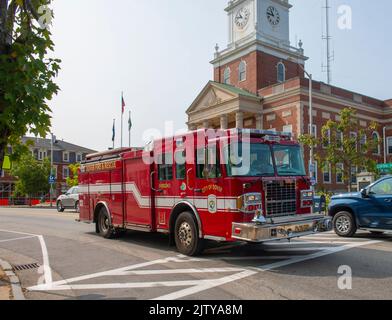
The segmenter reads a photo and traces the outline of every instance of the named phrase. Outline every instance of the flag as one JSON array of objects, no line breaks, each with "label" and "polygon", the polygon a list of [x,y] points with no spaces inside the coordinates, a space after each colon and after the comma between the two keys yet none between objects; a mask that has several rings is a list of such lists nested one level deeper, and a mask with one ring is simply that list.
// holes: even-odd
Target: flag
[{"label": "flag", "polygon": [[112,136],[112,140],[114,143],[115,139],[115,120],[113,120]]},{"label": "flag", "polygon": [[125,101],[122,93],[122,115],[124,113],[126,104],[125,105]]},{"label": "flag", "polygon": [[131,113],[130,111],[129,114],[128,127],[128,131],[131,131],[132,126]]}]

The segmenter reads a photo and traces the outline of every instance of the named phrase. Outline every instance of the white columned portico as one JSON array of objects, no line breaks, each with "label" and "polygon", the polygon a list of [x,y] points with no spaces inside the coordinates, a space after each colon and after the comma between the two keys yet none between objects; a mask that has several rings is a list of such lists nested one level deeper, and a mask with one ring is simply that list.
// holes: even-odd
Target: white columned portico
[{"label": "white columned portico", "polygon": [[256,116],[256,129],[263,130],[263,115],[261,114],[257,115]]},{"label": "white columned portico", "polygon": [[224,130],[228,129],[228,116],[226,113],[224,116],[223,114],[220,118],[220,127],[223,131]]},{"label": "white columned portico", "polygon": [[202,124],[202,128],[207,129],[209,128],[209,121],[208,120],[204,120]]},{"label": "white columned portico", "polygon": [[237,112],[236,115],[236,128],[239,129],[243,129],[244,121],[244,116],[243,112]]}]

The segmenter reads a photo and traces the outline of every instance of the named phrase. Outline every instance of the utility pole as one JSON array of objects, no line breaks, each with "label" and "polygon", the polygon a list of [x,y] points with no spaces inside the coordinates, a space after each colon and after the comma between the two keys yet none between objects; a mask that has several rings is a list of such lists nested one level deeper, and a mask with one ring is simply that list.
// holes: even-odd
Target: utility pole
[{"label": "utility pole", "polygon": [[[51,154],[50,175],[52,178],[53,174],[53,150],[54,136],[52,132],[51,134]],[[50,207],[53,207],[52,201],[53,197],[53,183],[50,183]]]}]

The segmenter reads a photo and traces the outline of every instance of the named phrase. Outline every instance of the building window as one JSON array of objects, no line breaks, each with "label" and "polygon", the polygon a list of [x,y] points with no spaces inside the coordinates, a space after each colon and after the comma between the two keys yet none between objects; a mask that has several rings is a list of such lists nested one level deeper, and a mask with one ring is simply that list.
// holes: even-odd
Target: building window
[{"label": "building window", "polygon": [[344,165],[342,163],[338,163],[336,166],[336,183],[341,184],[345,183],[344,182],[343,179],[343,175]]},{"label": "building window", "polygon": [[339,131],[337,131],[336,134],[336,143],[339,150],[342,150],[343,148],[343,138],[344,140],[343,132]]},{"label": "building window", "polygon": [[314,166],[313,178],[315,183],[317,184],[318,182],[318,165],[317,161],[315,161],[313,162]]},{"label": "building window", "polygon": [[367,151],[365,150],[365,146],[367,142],[367,137],[366,135],[362,135],[360,139],[359,146],[360,144],[360,150],[363,152]]},{"label": "building window", "polygon": [[331,167],[330,163],[326,163],[323,167],[323,182],[328,184],[331,183]]},{"label": "building window", "polygon": [[5,174],[5,171],[1,169],[0,170],[0,177],[3,178],[4,178]]},{"label": "building window", "polygon": [[39,150],[38,153],[38,160],[44,160],[47,156],[47,152],[44,150]]},{"label": "building window", "polygon": [[285,81],[285,74],[286,70],[285,66],[281,61],[279,64],[278,62],[277,69],[277,78],[278,82],[282,83],[283,82]]},{"label": "building window", "polygon": [[227,67],[224,71],[224,78],[223,80],[224,84],[230,84],[230,80],[231,72],[229,67]]},{"label": "building window", "polygon": [[317,126],[316,125],[312,125],[312,132],[311,133],[314,138],[317,138]]},{"label": "building window", "polygon": [[52,168],[52,173],[55,178],[56,180],[58,176],[58,168],[55,164]]},{"label": "building window", "polygon": [[357,133],[353,132],[350,132],[350,137],[351,143],[353,146],[354,147],[357,149]]},{"label": "building window", "polygon": [[373,147],[373,154],[376,155],[380,155],[381,152],[380,147],[380,138],[378,132],[373,132],[372,137],[374,146]]},{"label": "building window", "polygon": [[65,162],[69,162],[69,152],[63,152],[63,161]]},{"label": "building window", "polygon": [[293,126],[291,125],[287,125],[283,127],[283,132],[286,133],[293,133]]},{"label": "building window", "polygon": [[326,131],[326,135],[327,136],[323,137],[323,148],[326,149],[327,149],[331,142],[331,131],[329,130]]},{"label": "building window", "polygon": [[246,80],[247,72],[247,66],[245,61],[241,61],[241,63],[239,65],[239,79],[240,83],[241,81],[245,81]]},{"label": "building window", "polygon": [[76,162],[81,162],[82,160],[82,154],[78,153],[76,155]]},{"label": "building window", "polygon": [[351,169],[351,182],[352,184],[356,184],[357,182],[357,174],[358,168],[356,166],[352,166]]},{"label": "building window", "polygon": [[69,168],[65,166],[64,168],[63,166],[63,179],[65,179],[69,177]]}]

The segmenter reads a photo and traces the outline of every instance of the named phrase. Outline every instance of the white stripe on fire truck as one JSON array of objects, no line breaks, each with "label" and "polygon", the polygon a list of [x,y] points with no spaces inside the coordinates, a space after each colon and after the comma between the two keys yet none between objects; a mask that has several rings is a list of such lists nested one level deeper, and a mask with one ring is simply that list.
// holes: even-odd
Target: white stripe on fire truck
[{"label": "white stripe on fire truck", "polygon": [[[93,194],[98,193],[122,193],[122,186],[120,182],[115,184],[97,184],[88,186],[84,185],[79,185],[79,193],[89,193]],[[142,196],[136,184],[134,183],[125,183],[125,193],[132,193],[139,206],[147,208],[151,206],[150,203],[150,196]],[[171,208],[179,202],[184,200],[184,198],[179,197],[161,196],[156,196],[156,206],[159,208]],[[235,198],[229,198],[217,197],[217,210],[222,211],[236,210],[236,206],[237,206]],[[199,209],[208,209],[208,196],[197,196],[185,199],[189,202]]]}]

